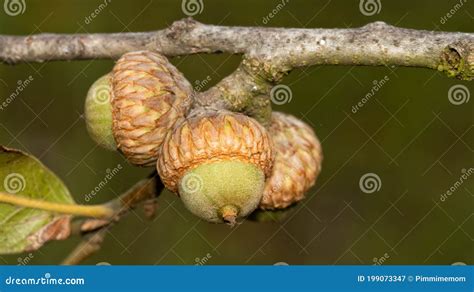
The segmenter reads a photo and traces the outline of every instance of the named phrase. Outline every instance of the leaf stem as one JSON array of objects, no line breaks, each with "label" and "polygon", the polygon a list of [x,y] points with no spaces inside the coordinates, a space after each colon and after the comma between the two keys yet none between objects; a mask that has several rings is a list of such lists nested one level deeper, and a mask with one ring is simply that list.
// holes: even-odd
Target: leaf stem
[{"label": "leaf stem", "polygon": [[89,206],[85,205],[71,204],[58,203],[28,198],[23,196],[0,192],[0,203],[5,203],[13,205],[18,206],[29,208],[37,209],[65,214],[83,216],[87,217],[102,218],[110,218],[115,214],[115,210],[111,206],[107,205],[93,205]]}]

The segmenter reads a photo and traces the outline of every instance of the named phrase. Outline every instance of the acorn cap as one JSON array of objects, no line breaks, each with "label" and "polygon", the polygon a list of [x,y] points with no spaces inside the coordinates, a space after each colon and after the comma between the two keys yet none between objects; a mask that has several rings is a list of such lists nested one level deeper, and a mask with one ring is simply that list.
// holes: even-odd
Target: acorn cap
[{"label": "acorn cap", "polygon": [[271,176],[267,179],[263,196],[259,206],[260,209],[268,210],[285,208],[303,199],[306,191],[314,185],[317,177],[321,170],[321,164],[323,159],[321,145],[313,131],[309,126],[300,120],[290,115],[277,112],[272,113],[272,121],[269,131],[274,144],[275,158]]},{"label": "acorn cap", "polygon": [[159,149],[168,131],[172,129],[175,124],[186,116],[192,104],[192,86],[180,72],[162,55],[148,51],[138,51],[125,54],[117,62],[113,70],[112,78],[113,96],[112,102],[113,130],[115,140],[119,149],[131,163],[143,166],[153,165],[156,161]]},{"label": "acorn cap", "polygon": [[172,191],[177,193],[179,181],[188,170],[193,169],[202,164],[227,160],[237,160],[255,165],[262,170],[266,177],[270,174],[273,160],[272,147],[272,142],[264,127],[255,120],[244,115],[223,110],[205,109],[194,112],[183,122],[167,135],[162,147],[157,164],[157,168],[161,178],[166,187]]}]

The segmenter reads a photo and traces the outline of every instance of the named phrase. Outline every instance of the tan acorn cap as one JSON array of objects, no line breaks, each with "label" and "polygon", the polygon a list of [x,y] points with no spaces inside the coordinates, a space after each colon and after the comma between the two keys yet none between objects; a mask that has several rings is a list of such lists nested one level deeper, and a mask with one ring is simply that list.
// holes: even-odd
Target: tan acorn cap
[{"label": "tan acorn cap", "polygon": [[313,131],[309,126],[300,120],[290,115],[277,112],[272,113],[272,122],[269,131],[274,144],[275,157],[274,164],[271,176],[267,179],[262,200],[259,206],[262,209],[280,209],[285,208],[303,199],[306,191],[314,185],[317,177],[321,170],[321,164],[323,159],[321,145]]},{"label": "tan acorn cap", "polygon": [[158,150],[168,132],[178,120],[183,119],[187,114],[192,104],[192,86],[180,72],[163,56],[157,53],[146,51],[138,51],[125,54],[117,62],[114,68],[112,77],[113,95],[112,103],[113,109],[113,132],[118,147],[131,163],[142,166],[149,166],[155,164],[158,154]]},{"label": "tan acorn cap", "polygon": [[191,114],[187,119],[168,134],[162,146],[162,150],[158,158],[157,168],[161,178],[166,187],[172,191],[177,193],[177,183],[187,170],[193,169],[202,164],[226,160],[238,160],[251,163],[259,167],[265,175],[270,175],[273,159],[272,152],[272,142],[266,130],[255,120],[242,114],[221,110],[207,109]]}]

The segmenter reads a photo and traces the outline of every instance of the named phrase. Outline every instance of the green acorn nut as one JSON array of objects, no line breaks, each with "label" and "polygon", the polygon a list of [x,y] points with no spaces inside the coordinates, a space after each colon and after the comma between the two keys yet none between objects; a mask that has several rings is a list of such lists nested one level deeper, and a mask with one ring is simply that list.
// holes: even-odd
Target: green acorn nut
[{"label": "green acorn nut", "polygon": [[192,86],[178,70],[163,56],[157,53],[146,51],[139,51],[125,54],[118,60],[112,72],[96,81],[91,88],[86,99],[85,112],[87,127],[92,138],[100,145],[108,149],[119,149],[131,163],[140,166],[150,166],[155,164],[158,156],[159,149],[166,135],[178,121],[182,120],[188,113],[192,103]]},{"label": "green acorn nut", "polygon": [[186,207],[194,214],[210,222],[234,225],[239,218],[246,216],[256,209],[261,200],[265,183],[265,177],[270,173],[273,159],[271,141],[266,131],[257,121],[242,114],[207,109],[190,115],[186,120],[169,133],[163,143],[157,164],[157,168],[161,178],[167,188],[178,193]]},{"label": "green acorn nut", "polygon": [[87,95],[85,103],[85,118],[88,132],[94,141],[99,145],[109,150],[116,150],[117,148],[113,135],[112,128],[112,106],[110,101],[112,97],[111,80],[111,74],[107,74],[98,79],[90,88]]}]

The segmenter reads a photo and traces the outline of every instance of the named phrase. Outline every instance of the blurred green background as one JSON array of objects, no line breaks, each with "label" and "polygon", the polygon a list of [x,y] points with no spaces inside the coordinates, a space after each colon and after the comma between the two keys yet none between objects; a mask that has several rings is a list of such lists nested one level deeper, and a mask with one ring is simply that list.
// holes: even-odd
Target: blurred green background
[{"label": "blurred green background", "polygon": [[[234,228],[206,223],[191,215],[174,195],[167,192],[160,197],[157,217],[150,223],[139,209],[127,215],[108,235],[101,251],[84,263],[93,265],[102,262],[113,264],[273,264],[277,263],[298,264],[473,264],[474,219],[473,214],[473,177],[467,179],[444,201],[439,198],[459,180],[463,172],[473,167],[473,100],[456,106],[448,100],[448,91],[453,85],[464,85],[468,94],[474,93],[472,83],[451,79],[433,70],[413,68],[381,67],[319,66],[294,71],[282,82],[291,88],[292,100],[282,105],[274,105],[274,110],[291,113],[313,126],[322,143],[325,157],[322,172],[315,187],[308,192],[307,198],[281,223],[258,223],[246,221]],[[0,111],[0,143],[30,152],[59,175],[69,187],[77,202],[86,203],[84,197],[98,185],[109,171],[119,164],[124,168],[89,203],[100,203],[114,198],[152,170],[132,167],[118,154],[98,148],[88,136],[82,115],[84,99],[89,86],[113,66],[113,60],[88,60],[67,62],[27,63],[14,66],[0,65],[0,101],[5,100],[16,88],[18,83],[32,76],[33,80],[8,107]],[[232,0],[220,1],[204,0],[202,12],[194,17],[199,21],[212,24],[250,26],[306,27],[311,28],[356,27],[378,20],[402,27],[432,30],[473,32],[474,3],[467,2],[446,21],[441,20],[459,1],[381,1],[380,13],[366,17],[359,9],[359,1],[305,1],[289,0],[269,21],[264,21],[281,1]],[[163,28],[184,16],[180,1],[112,0],[90,21],[85,20],[104,2],[84,0],[52,1],[27,0],[25,13],[12,17],[0,10],[0,34],[26,35],[44,32],[79,33],[145,31]],[[210,79],[206,89],[237,68],[240,56],[220,55],[197,55],[171,59],[194,85]],[[28,264],[58,264],[80,239],[73,238],[62,242],[53,242],[34,253],[0,257],[0,264],[18,264],[28,257]],[[374,172],[380,179],[380,189],[372,193],[364,193],[359,186],[361,176]],[[374,82],[389,79],[360,110],[353,114],[352,109],[373,88]]]}]

